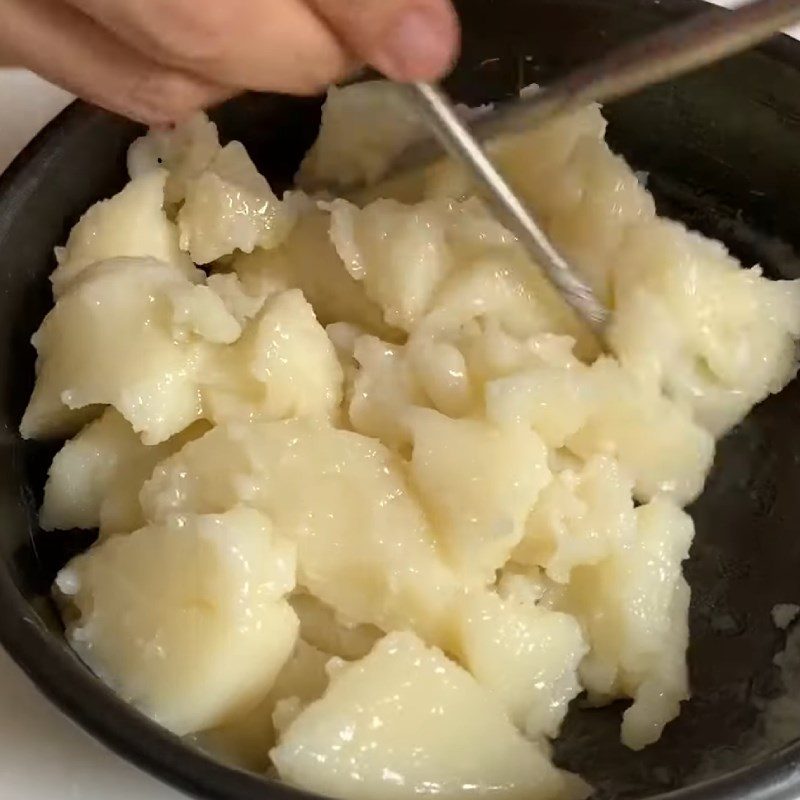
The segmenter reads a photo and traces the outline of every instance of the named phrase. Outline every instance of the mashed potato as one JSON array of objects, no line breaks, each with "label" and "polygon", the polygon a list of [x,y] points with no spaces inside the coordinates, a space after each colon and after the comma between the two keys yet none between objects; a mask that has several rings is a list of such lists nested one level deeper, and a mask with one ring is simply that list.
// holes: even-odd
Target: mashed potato
[{"label": "mashed potato", "polygon": [[297,177],[301,188],[374,182],[355,197],[321,200],[297,190],[278,198],[237,142],[221,147],[214,124],[199,116],[171,133],[151,132],[129,150],[129,186],[89,210],[69,236],[52,277],[55,304],[35,336],[38,381],[20,427],[27,438],[71,437],[52,461],[40,519],[44,529],[100,528],[100,541],[61,570],[54,587],[72,647],[103,681],[153,719],[241,766],[278,775],[293,786],[342,798],[439,796],[577,800],[590,792],[581,780],[554,767],[548,754],[572,700],[584,691],[593,705],[629,697],[620,737],[633,750],[652,744],[689,696],[687,666],[689,588],[681,573],[695,530],[683,508],[702,491],[718,437],[795,375],[800,327],[800,286],[743,269],[721,246],[656,215],[652,198],[605,142],[600,109],[589,107],[534,131],[493,142],[489,149],[551,236],[613,310],[604,353],[509,233],[491,217],[460,168],[449,162],[381,183],[389,161],[423,130],[385,84],[373,83],[330,92],[320,132]]}]

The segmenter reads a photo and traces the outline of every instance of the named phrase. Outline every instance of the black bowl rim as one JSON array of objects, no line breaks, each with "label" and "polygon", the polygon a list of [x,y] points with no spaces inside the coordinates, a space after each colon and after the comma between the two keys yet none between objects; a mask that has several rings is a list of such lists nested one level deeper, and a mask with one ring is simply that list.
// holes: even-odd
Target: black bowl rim
[{"label": "black bowl rim", "polygon": [[[220,763],[150,721],[111,692],[62,647],[55,647],[50,633],[18,589],[6,568],[0,568],[0,643],[46,698],[88,733],[118,755],[172,787],[204,800],[254,800],[262,796],[283,800],[307,800],[313,795]],[[650,800],[726,800],[747,795],[748,800],[796,800],[800,793],[800,739],[755,763],[693,785],[652,796]],[[18,155],[0,177],[0,235],[2,239],[7,212],[32,190],[31,176],[57,153],[60,140],[67,139],[105,113],[77,99],[50,121]],[[756,49],[766,56],[800,71],[800,41],[783,34]],[[670,12],[697,11],[697,0],[670,0]]]}]

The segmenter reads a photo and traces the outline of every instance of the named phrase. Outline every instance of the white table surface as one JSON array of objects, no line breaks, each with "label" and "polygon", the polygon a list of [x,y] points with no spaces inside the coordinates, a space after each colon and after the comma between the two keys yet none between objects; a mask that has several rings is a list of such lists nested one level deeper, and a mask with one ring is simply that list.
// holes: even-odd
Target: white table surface
[{"label": "white table surface", "polygon": [[[126,763],[94,741],[42,698],[4,652],[0,649],[0,800],[186,800],[185,796],[168,788]],[[67,94],[22,71],[0,69],[0,169],[4,169],[26,142],[71,99]],[[712,0],[721,5],[734,5],[737,0]],[[800,25],[791,32],[800,38]]]}]

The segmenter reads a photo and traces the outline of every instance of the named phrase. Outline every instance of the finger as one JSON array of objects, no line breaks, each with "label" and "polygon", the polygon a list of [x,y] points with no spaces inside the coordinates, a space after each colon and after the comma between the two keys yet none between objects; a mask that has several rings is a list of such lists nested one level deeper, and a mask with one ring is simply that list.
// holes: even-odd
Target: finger
[{"label": "finger", "polygon": [[449,0],[309,0],[320,15],[354,54],[382,72],[388,77],[400,81],[430,81],[439,79],[452,67],[457,56],[460,42],[458,19]]},{"label": "finger", "polygon": [[198,109],[222,100],[231,90],[149,61],[112,37],[86,17],[54,0],[0,0],[0,17],[4,21],[0,33],[0,48],[20,66],[26,67],[92,103],[146,124],[166,124],[179,121]]},{"label": "finger", "polygon": [[132,46],[171,66],[209,77],[219,82],[251,89],[300,94],[315,94],[336,81],[351,68],[351,60],[338,40],[321,20],[300,0],[113,0],[67,0]]}]

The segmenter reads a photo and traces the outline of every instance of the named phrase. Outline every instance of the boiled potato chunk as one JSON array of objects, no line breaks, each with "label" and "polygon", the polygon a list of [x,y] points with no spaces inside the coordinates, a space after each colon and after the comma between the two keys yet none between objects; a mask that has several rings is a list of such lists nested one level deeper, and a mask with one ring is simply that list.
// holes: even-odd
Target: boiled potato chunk
[{"label": "boiled potato chunk", "polygon": [[475,261],[468,268],[454,271],[442,286],[421,330],[453,332],[489,318],[502,330],[519,339],[523,339],[548,332],[571,336],[578,342],[577,347],[582,357],[593,357],[597,352],[597,341],[574,314],[555,293],[552,287],[535,268],[518,257],[513,260],[499,254],[491,254]]},{"label": "boiled potato chunk", "polygon": [[461,202],[437,200],[407,206],[391,200],[378,200],[362,209],[340,199],[331,204],[330,236],[350,276],[363,283],[366,295],[380,307],[389,326],[407,331],[426,328],[451,330],[478,316],[491,314],[516,333],[532,333],[551,327],[575,334],[582,328],[559,296],[510,235],[476,199]]},{"label": "boiled potato chunk", "polygon": [[237,142],[231,142],[219,151],[205,170],[187,184],[184,203],[177,216],[181,248],[187,251],[196,264],[207,264],[235,251],[251,253],[256,246],[267,248],[275,247],[288,236],[295,219],[295,210],[290,202],[278,200],[267,181],[256,169],[243,146]]},{"label": "boiled potato chunk", "polygon": [[354,660],[365,656],[379,638],[383,635],[382,631],[373,625],[351,623],[336,613],[332,608],[308,592],[298,589],[288,600],[299,619],[301,637],[312,646],[330,655],[349,660]]},{"label": "boiled potato chunk", "polygon": [[714,439],[708,432],[693,421],[688,412],[659,393],[658,388],[628,373],[613,359],[603,356],[591,368],[592,390],[594,394],[592,409],[585,424],[566,441],[566,447],[584,459],[596,453],[616,458],[622,468],[633,479],[636,498],[645,502],[658,494],[668,495],[680,504],[686,504],[696,498],[701,492],[714,456]]},{"label": "boiled potato chunk", "polygon": [[155,260],[123,259],[98,263],[86,271],[79,282],[58,300],[32,339],[38,353],[36,386],[20,427],[25,438],[47,438],[73,434],[85,421],[87,406],[113,405],[149,446],[162,443],[203,416],[200,389],[201,374],[211,344],[230,343],[238,338],[242,330],[218,296],[205,286],[192,284],[173,268]]},{"label": "boiled potato chunk", "polygon": [[800,334],[800,283],[765,280],[758,270],[743,270],[721,245],[689,231],[679,223],[655,218],[654,202],[630,168],[601,140],[605,125],[596,109],[586,109],[529,133],[503,139],[492,145],[493,157],[530,208],[534,210],[555,244],[614,308],[608,338],[613,350],[627,368],[658,382],[670,396],[689,407],[698,421],[718,436],[740,421],[753,405],[781,388],[793,377],[796,366],[795,342]]},{"label": "boiled potato chunk", "polygon": [[409,331],[413,328],[429,308],[439,284],[454,265],[453,254],[446,235],[449,216],[454,212],[450,203],[430,203],[414,206],[404,206],[392,200],[380,200],[362,209],[344,200],[336,200],[331,205],[331,239],[348,272],[355,280],[363,282],[367,296],[382,308],[387,324]]},{"label": "boiled potato chunk", "polygon": [[278,705],[300,707],[321,697],[328,684],[327,663],[331,660],[331,655],[318,649],[299,638],[294,651],[277,676],[273,686],[266,698],[253,709],[237,715],[215,728],[201,733],[195,737],[196,743],[213,754],[236,766],[260,772],[264,772],[270,766],[269,749],[276,744],[277,729],[273,721],[273,716]]},{"label": "boiled potato chunk", "polygon": [[404,449],[411,443],[408,408],[412,406],[431,407],[452,418],[486,418],[499,427],[531,427],[550,446],[559,446],[586,421],[593,389],[587,368],[571,354],[574,339],[544,334],[517,340],[494,325],[467,324],[454,335],[437,335],[428,331],[412,334],[405,345],[390,344],[371,336],[355,336],[351,349],[356,368],[353,376],[348,408],[350,425],[357,431],[378,438],[389,447]]},{"label": "boiled potato chunk", "polygon": [[[584,187],[573,167],[575,153],[583,143],[603,140],[607,124],[598,105],[592,104],[553,119],[530,130],[501,137],[487,144],[493,159],[502,169],[517,192],[543,221],[553,219],[559,214],[574,210],[585,196]],[[531,86],[520,92],[535,91],[536,87]],[[463,171],[460,166],[453,165],[453,169]]]},{"label": "boiled potato chunk", "polygon": [[321,699],[308,706],[282,734],[278,746],[270,752],[281,778],[301,789],[349,800],[381,798],[410,798],[425,795],[456,799],[464,794],[529,800],[585,797],[589,792],[581,780],[555,769],[539,748],[522,737],[507,718],[496,698],[438,650],[428,648],[412,633],[392,633],[380,641],[366,658],[333,671],[329,688]]},{"label": "boiled potato chunk", "polygon": [[411,442],[409,408],[413,406],[433,408],[451,417],[482,416],[480,388],[473,379],[469,364],[458,342],[425,334],[411,335],[406,345],[389,344],[369,335],[355,337],[352,346],[352,357],[355,368],[352,379],[352,387],[348,394],[348,410],[350,425],[357,431],[379,439],[390,448],[405,450]]},{"label": "boiled potato chunk", "polygon": [[[465,325],[453,340],[463,354],[471,377],[475,383],[483,388],[486,395],[486,414],[489,414],[489,394],[487,384],[500,378],[521,376],[529,370],[549,368],[580,374],[585,372],[586,366],[573,352],[578,345],[572,336],[544,332],[518,337],[511,334],[495,320],[489,318]],[[497,421],[502,421],[502,413]]]},{"label": "boiled potato chunk", "polygon": [[235,273],[214,273],[207,276],[206,285],[220,298],[231,315],[243,326],[260,311],[268,295],[273,293],[269,292],[252,294],[246,291],[238,277]]},{"label": "boiled potato chunk", "polygon": [[[586,278],[604,302],[611,302],[615,270],[619,251],[632,225],[655,218],[655,205],[651,196],[640,184],[636,176],[622,158],[613,154],[603,139],[589,135],[580,137],[564,169],[532,206],[551,210],[545,222],[547,232],[562,253]],[[519,182],[524,186],[524,178],[518,178]]]},{"label": "boiled potato chunk", "polygon": [[595,564],[633,541],[636,535],[636,522],[632,496],[633,484],[614,459],[600,455],[592,457],[578,468],[568,468],[559,472],[543,490],[525,524],[525,535],[512,554],[515,562],[542,567],[549,578],[560,583],[567,583],[574,568],[581,565]]},{"label": "boiled potato chunk", "polygon": [[586,368],[578,364],[572,369],[559,365],[540,364],[523,371],[488,382],[485,387],[486,416],[496,424],[506,426],[527,425],[539,434],[548,446],[555,448],[563,447],[569,438],[584,426],[591,412],[593,396],[593,388]]},{"label": "boiled potato chunk", "polygon": [[320,136],[304,158],[297,176],[298,185],[312,189],[334,185],[345,186],[362,182],[372,182],[383,174],[393,159],[411,143],[425,134],[425,126],[419,115],[405,103],[395,88],[386,81],[368,81],[342,89],[330,87],[323,107]]},{"label": "boiled potato chunk", "polygon": [[499,573],[496,587],[498,595],[504,600],[524,607],[540,604],[544,607],[551,608],[553,597],[560,594],[560,588],[558,584],[548,577],[542,569],[535,566],[526,565],[510,560]]},{"label": "boiled potato chunk", "polygon": [[164,191],[167,205],[174,206],[184,201],[188,184],[206,170],[220,149],[219,139],[216,125],[210,121],[206,115],[198,112],[186,121],[169,130],[151,129],[146,136],[141,137],[132,144],[128,153],[128,170],[132,179],[159,169],[166,169],[169,173]]},{"label": "boiled potato chunk", "polygon": [[455,342],[438,340],[434,337],[420,336],[410,338],[407,346],[408,356],[415,372],[416,380],[434,408],[453,418],[468,416],[478,413],[481,405],[479,394],[469,371],[467,360]]},{"label": "boiled potato chunk", "polygon": [[417,373],[407,356],[407,348],[400,345],[392,345],[372,336],[367,335],[356,338],[353,347],[353,355],[357,368],[354,377],[348,410],[350,425],[358,432],[378,439],[387,446],[394,449],[406,448],[411,442],[412,437],[409,425],[408,409],[413,406],[428,406],[429,401],[422,387]]},{"label": "boiled potato chunk", "polygon": [[139,502],[139,492],[157,464],[180,449],[187,442],[201,435],[208,429],[204,423],[197,423],[159,445],[147,447],[125,419],[114,408],[107,408],[103,415],[85,427],[56,454],[49,470],[39,517],[40,526],[45,530],[81,528],[88,529],[99,528],[101,536],[135,530],[146,525]]},{"label": "boiled potato chunk", "polygon": [[264,300],[253,318],[246,318],[256,307],[231,306],[210,286],[192,284],[160,262],[130,260],[94,265],[80,283],[58,301],[33,340],[39,353],[37,385],[22,424],[23,436],[40,438],[72,433],[85,421],[79,410],[98,405],[112,405],[128,420],[146,445],[159,444],[201,418],[217,423],[232,420],[271,419],[300,415],[332,416],[338,413],[342,395],[342,371],[333,346],[298,289],[278,293]]},{"label": "boiled potato chunk", "polygon": [[317,320],[313,310],[300,291],[295,289],[277,293],[267,298],[256,316],[246,323],[241,337],[232,347],[216,349],[216,360],[205,379],[202,395],[204,414],[215,422],[252,419],[280,419],[298,416],[332,417],[338,412],[342,397],[343,374],[334,346]]},{"label": "boiled potato chunk", "polygon": [[496,570],[504,564],[523,536],[525,522],[540,492],[550,479],[546,449],[538,436],[528,428],[500,429],[476,420],[454,420],[432,410],[415,409],[410,422],[413,433],[413,453],[410,465],[410,479],[429,514],[443,548],[462,581],[467,584],[484,585],[493,582]]},{"label": "boiled potato chunk", "polygon": [[796,341],[800,335],[800,285],[795,281],[770,281],[763,277],[757,268],[746,270],[719,245],[685,229],[682,225],[666,220],[656,220],[634,228],[627,236],[625,248],[618,259],[618,301],[608,340],[622,362],[631,370],[657,382],[667,394],[691,410],[697,420],[718,437],[737,424],[756,403],[785,386],[796,374]]},{"label": "boiled potato chunk", "polygon": [[581,667],[581,680],[597,703],[621,696],[633,697],[634,703],[623,715],[622,742],[636,750],[656,741],[667,723],[679,714],[680,702],[689,697],[685,652],[688,644],[688,613],[689,589],[681,571],[681,562],[687,558],[694,531],[691,518],[670,501],[660,497],[636,509],[637,533],[635,540],[597,565],[575,568],[569,585],[553,592],[554,607],[575,615],[585,628],[591,649]]},{"label": "boiled potato chunk", "polygon": [[381,308],[386,322],[395,328],[425,332],[454,331],[471,320],[490,317],[519,337],[548,330],[560,331],[588,341],[584,349],[591,350],[586,329],[508,231],[499,225],[482,203],[473,198],[465,201],[433,200],[410,206],[391,200],[378,200],[361,209],[339,199],[328,206],[331,210],[330,236],[343,263],[353,279],[363,283],[365,294]]},{"label": "boiled potato chunk", "polygon": [[381,308],[366,296],[363,286],[348,273],[329,236],[330,213],[311,207],[298,211],[299,216],[287,239],[278,247],[268,250],[257,248],[250,254],[237,255],[232,264],[246,291],[252,294],[270,294],[279,289],[299,288],[313,307],[320,322],[325,325],[337,322],[348,322],[386,338],[395,338],[391,328],[384,322]]},{"label": "boiled potato chunk", "polygon": [[142,493],[142,504],[149,519],[163,519],[173,513],[217,513],[241,502],[259,508],[273,521],[276,531],[298,545],[298,583],[351,623],[370,623],[384,630],[411,628],[433,642],[441,640],[457,582],[439,553],[433,531],[413,491],[407,485],[402,462],[375,440],[309,420],[219,426],[158,466]]},{"label": "boiled potato chunk", "polygon": [[71,604],[73,617],[66,633],[71,646],[95,673],[125,699],[171,731],[183,735],[217,725],[232,714],[253,707],[268,693],[295,646],[299,620],[284,599],[295,583],[295,546],[274,533],[268,518],[251,509],[238,508],[221,515],[183,515],[124,536],[114,536],[73,560],[58,575],[56,585],[64,601]]},{"label": "boiled potato chunk", "polygon": [[56,299],[64,294],[86,268],[94,263],[122,257],[148,257],[168,264],[194,281],[199,278],[189,258],[180,251],[176,226],[168,220],[164,210],[164,188],[168,174],[163,170],[156,170],[133,180],[118,194],[91,207],[72,230],[65,247],[57,252],[59,264],[50,277]]},{"label": "boiled potato chunk", "polygon": [[530,601],[504,600],[492,591],[470,594],[459,611],[456,649],[461,661],[479,683],[497,695],[513,721],[528,738],[556,737],[571,700],[582,691],[577,668],[588,649],[579,622],[568,614],[550,610]]}]

